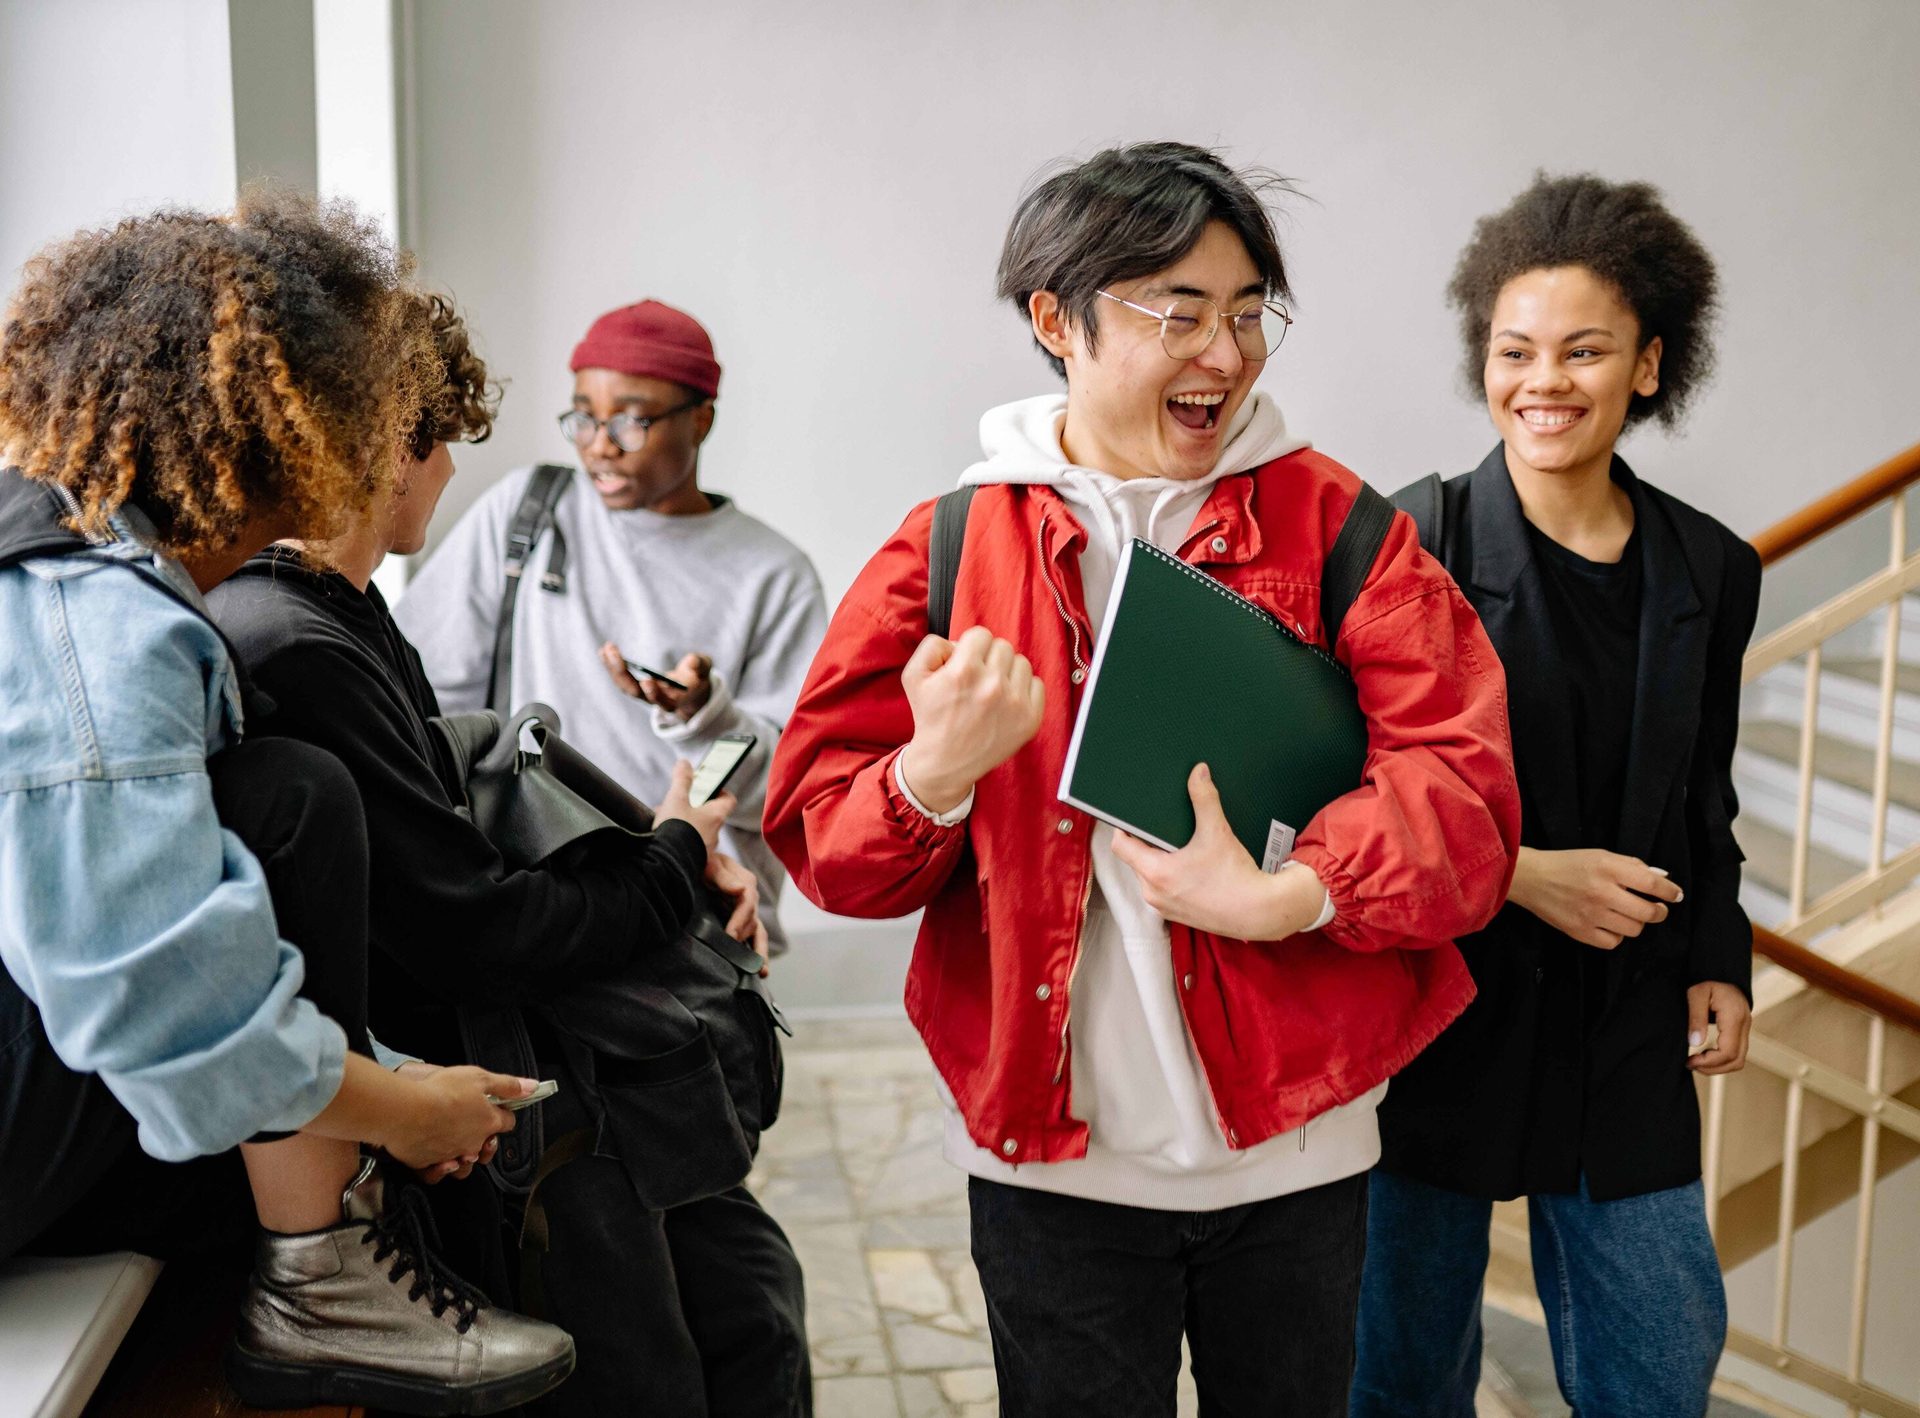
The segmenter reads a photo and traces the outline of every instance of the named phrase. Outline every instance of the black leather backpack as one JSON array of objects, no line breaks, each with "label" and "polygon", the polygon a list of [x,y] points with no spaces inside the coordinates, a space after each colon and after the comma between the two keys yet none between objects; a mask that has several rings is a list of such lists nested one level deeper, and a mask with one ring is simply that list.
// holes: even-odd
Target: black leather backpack
[{"label": "black leather backpack", "polygon": [[[751,946],[727,935],[718,903],[702,901],[678,940],[637,954],[622,972],[583,984],[537,1006],[461,1010],[460,1020],[470,1059],[486,1068],[523,1075],[533,1072],[533,1052],[522,1009],[538,1009],[548,1025],[587,1060],[583,1072],[612,1143],[646,1205],[665,1209],[739,1184],[750,1168],[760,1134],[777,1119],[784,1077],[777,1031],[791,1033],[759,972],[763,962]],[[652,813],[559,736],[560,716],[546,705],[530,704],[505,725],[489,710],[432,719],[464,781],[467,814],[516,870],[632,848],[634,837],[652,830]],[[496,1180],[507,1191],[525,1194],[556,1165],[535,1108],[524,1110],[491,1166]],[[523,733],[538,745],[538,752],[521,749]]]}]

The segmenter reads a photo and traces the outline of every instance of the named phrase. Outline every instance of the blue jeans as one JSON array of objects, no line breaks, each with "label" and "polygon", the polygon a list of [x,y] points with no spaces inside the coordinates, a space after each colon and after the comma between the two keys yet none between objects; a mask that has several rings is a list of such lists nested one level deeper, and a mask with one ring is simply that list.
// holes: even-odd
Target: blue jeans
[{"label": "blue jeans", "polygon": [[[1705,1221],[1703,1190],[1698,1183],[1600,1204],[1573,1194],[1528,1197],[1533,1266],[1561,1392],[1578,1418],[1695,1418],[1703,1413],[1727,1329],[1723,1280]],[[1472,1418],[1481,1357],[1481,1306],[1492,1203],[1376,1170],[1371,1176],[1368,1227],[1350,1418]]]}]

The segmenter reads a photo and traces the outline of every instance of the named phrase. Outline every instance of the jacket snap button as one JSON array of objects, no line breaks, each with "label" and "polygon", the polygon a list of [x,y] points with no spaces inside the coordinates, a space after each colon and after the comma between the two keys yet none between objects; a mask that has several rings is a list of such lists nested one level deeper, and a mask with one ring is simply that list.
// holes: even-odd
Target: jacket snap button
[{"label": "jacket snap button", "polygon": [[1228,1137],[1230,1142],[1237,1145],[1239,1141],[1237,1130],[1230,1128],[1228,1131]]},{"label": "jacket snap button", "polygon": [[1183,976],[1182,985],[1184,989],[1189,990],[1193,988],[1195,981],[1195,977],[1193,973],[1187,973]]},{"label": "jacket snap button", "polygon": [[1084,682],[1086,678],[1086,672],[1080,668],[1076,668],[1071,672],[1070,679],[1073,684],[1078,685]]},{"label": "jacket snap button", "polygon": [[1534,973],[1534,977],[1537,983],[1544,981],[1545,975],[1544,967],[1536,967]]},{"label": "jacket snap button", "polygon": [[1212,539],[1210,546],[1213,553],[1218,554],[1224,554],[1228,549],[1228,544],[1225,538],[1217,536]]},{"label": "jacket snap button", "polygon": [[1073,824],[1070,818],[1061,818],[1057,824],[1057,831],[1061,834],[1066,834],[1071,832]]},{"label": "jacket snap button", "polygon": [[1043,983],[1036,988],[1035,994],[1037,999],[1041,1001],[1045,1001],[1049,999],[1052,992],[1049,984]]},{"label": "jacket snap button", "polygon": [[1015,1139],[1009,1138],[1004,1140],[1001,1146],[1001,1150],[1004,1155],[1011,1156],[1017,1151],[1018,1144]]}]

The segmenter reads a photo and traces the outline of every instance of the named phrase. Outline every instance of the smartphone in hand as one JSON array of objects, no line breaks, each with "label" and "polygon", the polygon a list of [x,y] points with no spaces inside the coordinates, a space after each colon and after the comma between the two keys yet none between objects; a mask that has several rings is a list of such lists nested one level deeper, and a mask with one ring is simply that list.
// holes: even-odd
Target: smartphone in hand
[{"label": "smartphone in hand", "polygon": [[707,802],[723,788],[740,764],[756,745],[756,735],[742,733],[725,735],[716,740],[696,767],[689,792],[689,804],[697,807]]},{"label": "smartphone in hand", "polygon": [[629,671],[639,678],[650,678],[680,692],[688,692],[689,686],[657,670],[631,660],[623,660]]}]

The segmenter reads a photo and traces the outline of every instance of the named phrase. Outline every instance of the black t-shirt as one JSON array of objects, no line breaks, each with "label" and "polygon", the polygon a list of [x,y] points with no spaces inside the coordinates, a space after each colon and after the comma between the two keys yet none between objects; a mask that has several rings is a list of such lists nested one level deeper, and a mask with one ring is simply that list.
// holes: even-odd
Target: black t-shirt
[{"label": "black t-shirt", "polygon": [[[1622,812],[1639,664],[1639,631],[1643,576],[1638,527],[1630,536],[1617,563],[1594,562],[1557,543],[1530,524],[1527,530],[1557,642],[1563,648],[1564,712],[1573,731],[1574,757],[1563,769],[1572,775],[1582,846],[1614,851]],[[1575,969],[1555,980],[1551,991],[1575,990],[1577,1001],[1566,999],[1590,1031],[1609,997],[1605,975],[1616,964],[1609,952],[1571,943],[1564,961]],[[1563,1042],[1569,1067],[1580,1068],[1585,1042],[1570,1035]]]},{"label": "black t-shirt", "polygon": [[1557,642],[1564,647],[1565,703],[1577,755],[1565,769],[1573,775],[1583,845],[1611,850],[1619,832],[1639,664],[1639,634],[1643,576],[1638,528],[1631,534],[1618,563],[1593,562],[1556,542],[1529,524],[1528,533]]}]

